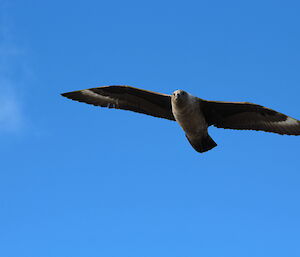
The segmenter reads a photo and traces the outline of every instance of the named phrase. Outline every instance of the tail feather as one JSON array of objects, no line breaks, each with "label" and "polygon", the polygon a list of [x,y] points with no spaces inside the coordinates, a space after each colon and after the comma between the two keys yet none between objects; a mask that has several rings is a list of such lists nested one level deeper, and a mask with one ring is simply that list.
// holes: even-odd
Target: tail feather
[{"label": "tail feather", "polygon": [[194,149],[198,152],[202,153],[208,151],[217,146],[217,145],[211,137],[207,134],[208,135],[197,138],[190,138],[186,135],[187,138],[190,143]]}]

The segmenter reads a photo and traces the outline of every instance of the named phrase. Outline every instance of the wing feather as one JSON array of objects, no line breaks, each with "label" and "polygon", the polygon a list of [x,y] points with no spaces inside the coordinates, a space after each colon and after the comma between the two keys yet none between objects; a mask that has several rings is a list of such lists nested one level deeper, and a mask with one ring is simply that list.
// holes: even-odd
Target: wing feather
[{"label": "wing feather", "polygon": [[201,109],[209,125],[215,126],[219,128],[231,129],[250,130],[254,130],[270,132],[281,134],[292,135],[300,135],[300,121],[290,117],[286,115],[276,111],[256,104],[245,102],[225,102],[209,101],[201,100]]},{"label": "wing feather", "polygon": [[99,87],[65,93],[61,95],[73,100],[90,104],[97,106],[111,108],[119,109],[128,110],[153,116],[167,119],[171,120],[175,120],[172,112],[171,101],[171,96],[166,94],[157,93],[128,86],[107,86],[103,87]]}]

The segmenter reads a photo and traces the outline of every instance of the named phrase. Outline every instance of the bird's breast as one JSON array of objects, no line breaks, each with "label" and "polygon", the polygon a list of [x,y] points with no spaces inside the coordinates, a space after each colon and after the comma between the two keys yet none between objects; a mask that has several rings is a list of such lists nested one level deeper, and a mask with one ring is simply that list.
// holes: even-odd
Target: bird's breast
[{"label": "bird's breast", "polygon": [[192,102],[184,104],[177,104],[174,100],[172,103],[172,111],[174,116],[176,120],[185,132],[190,135],[195,135],[201,133],[205,130],[207,130],[208,125],[207,124],[201,110],[198,102]]}]

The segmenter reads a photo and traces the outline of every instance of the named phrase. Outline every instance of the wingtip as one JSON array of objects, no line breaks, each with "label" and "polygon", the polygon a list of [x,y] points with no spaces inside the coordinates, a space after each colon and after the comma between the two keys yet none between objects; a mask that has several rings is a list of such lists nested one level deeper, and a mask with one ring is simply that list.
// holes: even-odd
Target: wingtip
[{"label": "wingtip", "polygon": [[66,92],[64,93],[59,94],[64,97],[69,98],[70,92]]},{"label": "wingtip", "polygon": [[62,93],[60,95],[67,98],[71,98],[78,95],[82,95],[81,94],[83,90],[76,90],[78,91],[74,91]]}]

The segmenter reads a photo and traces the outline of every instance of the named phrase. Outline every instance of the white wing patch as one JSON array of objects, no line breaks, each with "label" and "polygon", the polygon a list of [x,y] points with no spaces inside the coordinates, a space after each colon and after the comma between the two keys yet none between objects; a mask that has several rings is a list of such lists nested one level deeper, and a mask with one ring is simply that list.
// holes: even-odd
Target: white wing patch
[{"label": "white wing patch", "polygon": [[103,96],[96,93],[88,89],[84,90],[82,90],[81,93],[85,95],[87,95],[93,97],[99,98],[99,100],[113,102],[115,102],[115,100],[109,97]]},{"label": "white wing patch", "polygon": [[118,101],[114,99],[109,97],[103,96],[92,91],[88,89],[84,90],[81,90],[81,93],[84,95],[88,95],[86,96],[92,97],[97,99],[101,102],[107,104],[107,107],[110,108],[115,108],[118,103]]},{"label": "white wing patch", "polygon": [[289,117],[284,121],[277,122],[275,123],[281,125],[286,126],[290,126],[299,125],[299,124],[298,120],[297,120],[293,118]]}]

